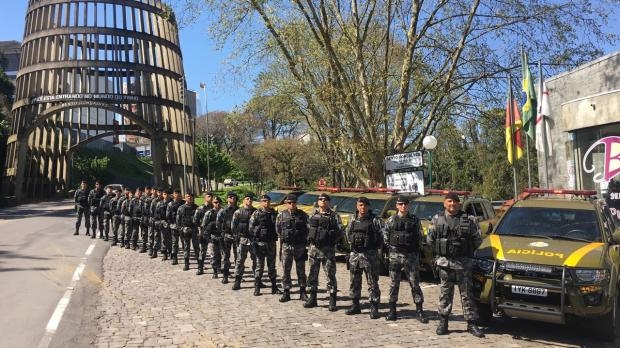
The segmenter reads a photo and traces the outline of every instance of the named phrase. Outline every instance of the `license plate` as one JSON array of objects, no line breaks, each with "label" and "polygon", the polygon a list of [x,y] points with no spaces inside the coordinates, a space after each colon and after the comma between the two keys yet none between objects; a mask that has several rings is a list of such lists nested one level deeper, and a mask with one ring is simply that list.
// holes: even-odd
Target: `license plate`
[{"label": "license plate", "polygon": [[547,289],[533,287],[514,285],[512,285],[512,293],[519,294],[530,295],[534,296],[547,297]]}]

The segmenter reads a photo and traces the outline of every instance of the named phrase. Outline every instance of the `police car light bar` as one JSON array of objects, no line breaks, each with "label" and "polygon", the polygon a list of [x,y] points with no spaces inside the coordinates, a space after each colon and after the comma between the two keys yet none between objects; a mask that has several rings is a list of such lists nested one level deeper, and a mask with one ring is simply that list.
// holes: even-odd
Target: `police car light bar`
[{"label": "police car light bar", "polygon": [[523,192],[534,194],[568,194],[584,196],[592,196],[597,194],[597,191],[593,190],[577,190],[555,189],[550,189],[530,188],[526,188]]},{"label": "police car light bar", "polygon": [[425,189],[425,193],[432,194],[444,195],[449,193],[450,192],[457,193],[455,194],[463,196],[467,196],[471,195],[471,192],[469,191],[456,191],[441,189]]}]

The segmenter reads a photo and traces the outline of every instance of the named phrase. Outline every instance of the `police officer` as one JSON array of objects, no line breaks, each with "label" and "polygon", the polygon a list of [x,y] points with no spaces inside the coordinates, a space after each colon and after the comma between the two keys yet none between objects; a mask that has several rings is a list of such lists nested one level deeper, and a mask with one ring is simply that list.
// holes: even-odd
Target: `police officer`
[{"label": "police officer", "polygon": [[278,238],[275,225],[277,213],[270,205],[271,199],[268,195],[262,195],[260,199],[260,208],[254,211],[249,222],[249,228],[252,238],[253,248],[255,252],[257,265],[254,275],[254,296],[260,296],[261,283],[266,261],[268,270],[268,276],[271,282],[271,288],[272,294],[281,294],[276,282],[277,273],[275,264],[276,260],[276,242]]},{"label": "police officer", "polygon": [[134,196],[131,202],[132,222],[131,245],[131,249],[135,251],[137,248],[139,238],[143,212],[142,209],[142,197],[144,192],[142,187],[138,187],[135,192]]},{"label": "police officer", "polygon": [[370,202],[368,198],[364,197],[359,197],[356,204],[357,211],[349,223],[346,230],[346,234],[351,250],[349,257],[350,285],[350,296],[352,299],[352,306],[346,312],[347,316],[361,313],[360,303],[362,279],[362,273],[365,273],[368,285],[369,297],[371,307],[370,314],[371,319],[375,319],[379,318],[379,314],[378,310],[380,299],[380,291],[378,283],[380,262],[379,261],[378,249],[382,246],[383,241],[382,232],[382,222],[370,209]]},{"label": "police officer", "polygon": [[440,323],[435,331],[439,335],[445,335],[448,331],[448,318],[451,312],[455,285],[458,285],[463,307],[464,316],[468,323],[467,328],[468,332],[477,337],[484,337],[484,334],[475,323],[478,318],[477,308],[473,300],[471,271],[473,251],[481,244],[481,234],[475,217],[469,216],[460,209],[460,200],[458,195],[452,191],[445,195],[444,202],[445,211],[433,217],[428,231],[427,240],[433,251],[435,258],[435,262],[440,280],[440,294],[439,305]]},{"label": "police officer", "polygon": [[122,229],[120,238],[121,240],[121,247],[130,248],[130,242],[131,236],[133,229],[133,202],[134,191],[128,187],[126,190],[127,195],[125,199],[123,200],[121,208],[121,212],[123,219],[123,224],[124,228]]},{"label": "police officer", "polygon": [[237,194],[231,190],[227,195],[227,206],[219,211],[217,217],[217,228],[219,229],[222,236],[221,243],[221,254],[223,261],[223,265],[222,272],[223,276],[222,280],[222,284],[228,284],[229,271],[231,263],[230,260],[231,249],[234,249],[235,239],[231,229],[231,225],[233,213],[238,209],[237,204]]},{"label": "police officer", "polygon": [[95,181],[95,187],[90,192],[88,196],[88,203],[90,210],[92,233],[91,238],[96,238],[96,229],[99,228],[99,238],[103,240],[103,212],[101,208],[100,209],[101,198],[105,195],[105,191],[104,191],[100,181]]},{"label": "police officer", "polygon": [[253,195],[250,193],[246,193],[243,198],[242,207],[236,210],[233,214],[231,222],[231,229],[235,237],[238,241],[237,254],[238,256],[235,271],[235,279],[232,290],[239,290],[245,267],[245,262],[249,252],[253,263],[252,271],[256,271],[254,251],[252,249],[252,244],[251,237],[249,233],[249,219],[256,209],[252,206]]},{"label": "police officer", "polygon": [[90,234],[90,212],[88,206],[88,194],[89,196],[88,187],[86,181],[81,181],[79,189],[75,191],[74,198],[75,207],[77,215],[77,219],[75,227],[75,231],[73,235],[78,235],[80,226],[82,219],[83,216],[85,220],[86,234],[88,237]]},{"label": "police officer", "polygon": [[119,211],[120,211],[120,223],[119,225],[120,231],[119,235],[121,247],[124,247],[125,225],[125,217],[123,209],[124,209],[124,203],[128,198],[129,200],[129,188],[125,187],[123,193],[122,191],[121,197],[117,203]]},{"label": "police officer", "polygon": [[[166,247],[166,249],[170,250],[171,260],[172,265],[178,265],[178,256],[180,232],[176,220],[177,214],[179,207],[185,203],[182,199],[181,192],[178,188],[173,191],[173,197],[172,201],[168,204],[166,212],[166,219],[168,223],[168,227],[170,232],[169,246]],[[164,244],[166,241],[164,239]]]},{"label": "police officer", "polygon": [[156,207],[155,220],[155,225],[156,229],[154,237],[155,237],[154,246],[154,256],[150,256],[153,258],[157,258],[157,251],[161,246],[162,256],[162,261],[166,261],[171,252],[171,234],[167,218],[167,209],[172,200],[172,192],[169,188],[165,190],[162,190],[162,198],[158,203]]},{"label": "police officer", "polygon": [[294,260],[295,262],[298,282],[300,287],[300,299],[304,302],[308,300],[306,293],[306,283],[305,262],[307,259],[307,252],[306,247],[308,232],[307,224],[308,222],[308,215],[301,210],[297,209],[297,196],[291,194],[286,196],[285,201],[288,207],[277,215],[276,222],[276,230],[281,242],[281,260],[283,264],[283,272],[282,283],[284,292],[279,301],[284,302],[290,301],[291,277],[291,269]]},{"label": "police officer", "polygon": [[204,232],[204,237],[202,241],[200,257],[204,263],[208,246],[207,241],[212,241],[213,257],[211,263],[213,270],[213,278],[217,280],[221,265],[221,253],[222,237],[221,230],[217,226],[217,218],[221,210],[221,199],[217,196],[212,199],[213,208],[206,211],[204,216],[200,225]]},{"label": "police officer", "polygon": [[385,319],[391,321],[396,320],[396,304],[398,297],[402,270],[406,273],[409,282],[411,286],[412,296],[415,304],[419,322],[428,323],[428,319],[424,316],[423,307],[424,297],[421,289],[419,285],[419,262],[421,247],[422,233],[420,221],[416,216],[409,213],[409,199],[405,196],[401,195],[397,197],[396,207],[397,213],[389,218],[384,226],[384,231],[383,233],[385,245],[389,247],[389,270],[391,281],[389,296],[389,312]]},{"label": "police officer", "polygon": [[118,245],[118,238],[119,228],[122,222],[121,211],[121,207],[123,198],[121,190],[115,190],[115,196],[110,201],[110,209],[112,216],[112,231],[113,235],[112,246]]},{"label": "police officer", "polygon": [[[156,228],[156,211],[157,205],[163,197],[163,193],[160,187],[154,187],[153,190],[152,198],[149,204],[149,215],[148,238],[148,255],[152,258],[156,258],[158,256],[156,254],[157,250],[155,247],[155,242],[156,238],[155,233],[160,230]],[[153,257],[153,253],[156,255]]]},{"label": "police officer", "polygon": [[198,245],[196,225],[194,221],[194,216],[197,208],[198,208],[194,201],[194,197],[193,193],[189,192],[185,194],[185,204],[181,205],[177,210],[176,223],[178,229],[184,241],[183,245],[184,259],[184,266],[183,270],[185,271],[189,270],[189,264],[191,247],[193,246],[196,255],[199,249]]},{"label": "police officer", "polygon": [[205,213],[213,208],[213,194],[209,191],[204,193],[204,203],[196,209],[193,219],[197,229],[197,263],[198,263],[196,275],[202,275],[204,272],[204,263],[206,256],[208,245],[208,239],[205,230],[204,226],[202,226],[202,221],[204,217]]},{"label": "police officer", "polygon": [[310,295],[308,300],[304,304],[305,308],[317,307],[317,294],[319,269],[322,264],[328,279],[327,288],[329,295],[329,311],[336,311],[337,283],[336,276],[335,250],[336,244],[343,236],[343,231],[340,216],[330,208],[330,198],[328,194],[323,193],[319,195],[317,203],[318,206],[309,217],[308,224],[308,238],[309,250],[308,252],[310,267],[308,278],[308,283],[310,287]]},{"label": "police officer", "polygon": [[146,253],[148,248],[149,227],[150,227],[151,204],[154,198],[153,190],[151,186],[146,186],[145,189],[144,195],[142,195],[142,201],[141,205],[142,209],[141,233],[140,235],[142,244],[139,253]]},{"label": "police officer", "polygon": [[112,212],[110,202],[116,195],[112,192],[112,188],[108,185],[105,190],[106,194],[100,201],[100,208],[103,212],[103,218],[105,234],[104,238],[105,242],[109,240],[110,225],[112,217]]}]

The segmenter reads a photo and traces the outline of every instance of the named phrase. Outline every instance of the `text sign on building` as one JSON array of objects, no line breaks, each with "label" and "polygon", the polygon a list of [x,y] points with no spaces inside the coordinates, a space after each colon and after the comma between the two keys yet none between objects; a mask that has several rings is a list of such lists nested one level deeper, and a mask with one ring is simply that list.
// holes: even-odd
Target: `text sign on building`
[{"label": "text sign on building", "polygon": [[389,189],[396,189],[402,192],[416,192],[420,194],[424,194],[424,188],[423,171],[413,171],[409,172],[405,172],[386,174],[386,184]]},{"label": "text sign on building", "polygon": [[388,156],[385,157],[385,171],[388,172],[401,169],[420,167],[423,165],[422,152],[418,151],[414,152],[404,153]]}]

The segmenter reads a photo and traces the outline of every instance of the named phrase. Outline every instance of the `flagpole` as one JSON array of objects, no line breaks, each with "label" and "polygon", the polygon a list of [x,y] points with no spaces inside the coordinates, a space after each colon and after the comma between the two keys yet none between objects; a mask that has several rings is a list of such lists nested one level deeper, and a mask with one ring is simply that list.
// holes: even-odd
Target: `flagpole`
[{"label": "flagpole", "polygon": [[514,198],[517,199],[517,187],[516,164],[516,153],[517,149],[514,128],[515,118],[514,120],[513,105],[513,98],[511,80],[510,73],[508,79],[509,93],[508,104],[508,108],[510,127],[510,138],[512,151],[511,152],[511,162],[513,170],[513,180]]},{"label": "flagpole", "polygon": [[[530,158],[529,143],[529,136],[525,136],[526,142],[526,158],[527,162],[528,182],[528,187],[532,187],[531,170]],[[524,75],[524,71],[525,71],[523,66],[525,62],[524,61],[524,48],[522,43],[521,45],[521,53],[522,75],[523,75]],[[526,77],[522,76],[522,80]],[[523,123],[526,120],[522,119]],[[531,126],[531,119],[530,121],[530,128]],[[525,117],[525,115],[522,116]]]},{"label": "flagpole", "polygon": [[[541,130],[542,128],[543,154],[544,159],[543,161],[544,165],[545,181],[546,188],[549,189],[548,167],[547,156],[547,146],[546,117],[541,113],[542,121]],[[542,101],[544,97],[542,67],[541,60],[539,60],[539,81],[540,99],[540,104],[539,108],[542,112],[542,105],[543,105]]]}]

